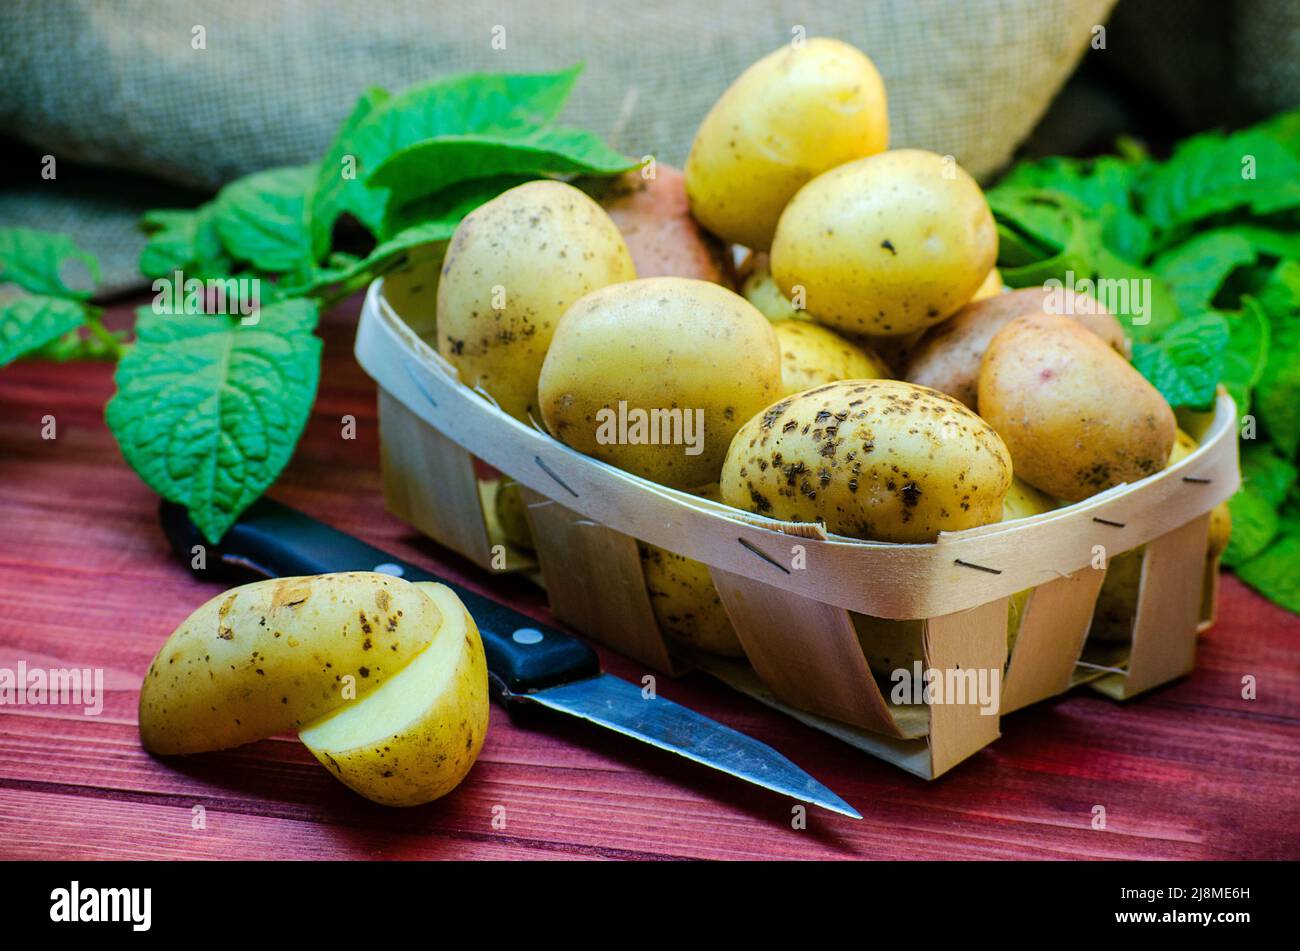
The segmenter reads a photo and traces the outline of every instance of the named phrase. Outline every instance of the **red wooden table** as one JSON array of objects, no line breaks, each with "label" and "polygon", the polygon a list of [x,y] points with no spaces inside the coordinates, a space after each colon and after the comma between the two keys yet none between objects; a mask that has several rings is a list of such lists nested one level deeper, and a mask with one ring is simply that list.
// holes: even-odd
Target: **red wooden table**
[{"label": "red wooden table", "polygon": [[[1219,625],[1204,638],[1195,674],[1123,706],[1083,690],[1004,718],[1001,739],[938,781],[926,783],[781,716],[699,674],[660,684],[660,693],[774,745],[863,812],[859,822],[810,810],[807,830],[792,829],[790,801],[575,722],[518,728],[495,706],[483,755],[461,788],[441,801],[406,811],[369,804],[336,782],[294,739],[273,739],[223,753],[163,761],[149,757],[139,746],[135,715],[140,677],[168,633],[216,588],[192,579],[171,555],[157,526],[157,500],[123,462],[101,418],[113,385],[108,364],[22,364],[0,369],[0,667],[103,667],[108,694],[101,716],[59,706],[0,706],[0,857],[65,858],[769,858],[1300,858],[1300,621],[1226,577]],[[550,622],[544,599],[528,582],[493,577],[419,536],[384,510],[380,493],[374,386],[351,359],[357,300],[324,319],[325,359],[319,398],[298,452],[271,495],[364,539]],[[633,680],[644,673],[636,663],[602,650],[607,670]],[[343,414],[357,417],[357,439],[339,438]],[[1242,699],[1242,678],[1257,680],[1258,699]],[[55,417],[58,438],[42,440],[42,419]],[[1105,829],[1092,828],[1096,805],[1105,807]],[[203,806],[203,828],[194,829],[195,806]]]}]

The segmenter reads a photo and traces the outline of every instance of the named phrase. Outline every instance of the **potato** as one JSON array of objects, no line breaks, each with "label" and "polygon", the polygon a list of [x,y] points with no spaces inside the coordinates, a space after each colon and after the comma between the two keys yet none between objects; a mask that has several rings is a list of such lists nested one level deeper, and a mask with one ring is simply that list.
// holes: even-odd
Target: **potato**
[{"label": "potato", "polygon": [[998,521],[1012,477],[1010,456],[1001,439],[984,421],[951,397],[897,380],[858,380],[832,383],[781,399],[744,424],[733,441],[723,466],[721,489],[725,503],[785,521],[823,522],[828,530],[841,535],[895,542],[933,542],[941,531],[954,531]]},{"label": "potato", "polygon": [[487,727],[488,681],[483,649],[475,625],[454,593],[441,584],[414,584],[382,573],[353,572],[261,581],[230,590],[201,606],[174,632],[157,655],[142,685],[139,721],[143,745],[154,754],[195,753],[226,748],[296,729],[316,758],[346,784],[369,799],[389,805],[414,805],[443,795],[459,784],[479,753]]},{"label": "potato", "polygon": [[[647,592],[660,630],[669,637],[706,653],[729,657],[744,657],[744,651],[717,592],[706,564],[644,542],[638,542]],[[714,501],[721,501],[717,484],[707,487],[696,494]]]},{"label": "potato", "polygon": [[741,294],[773,323],[788,320],[810,320],[805,313],[796,309],[791,301],[776,284],[771,274],[769,260],[767,254],[758,254],[742,285]]},{"label": "potato", "polygon": [[[1089,637],[1104,642],[1125,642],[1130,641],[1137,607],[1141,569],[1145,545],[1129,551],[1117,554],[1109,559],[1107,570],[1098,598]],[[1203,587],[1208,588],[1214,560],[1226,546],[1231,524],[1226,501],[1212,510],[1206,557],[1207,564]],[[1197,441],[1179,428],[1167,463],[1170,467],[1197,449]]]},{"label": "potato", "polygon": [[806,321],[784,321],[773,325],[780,344],[782,361],[782,395],[790,395],[824,383],[845,379],[876,379],[890,376],[890,369],[879,357],[823,327]]},{"label": "potato", "polygon": [[[893,669],[900,666],[910,668],[914,660],[921,658],[921,621],[897,621],[854,615],[855,627],[869,663],[876,672],[886,675]],[[1015,477],[1004,499],[1002,521],[1010,521],[1045,513],[1057,508],[1057,502]],[[1032,588],[1012,594],[1008,602],[1008,624],[1007,635],[1008,655],[1013,648]]]},{"label": "potato", "polygon": [[841,335],[853,341],[881,358],[884,363],[890,369],[889,378],[900,379],[912,351],[924,334],[925,330],[918,330],[910,334],[895,336],[885,336],[848,333],[840,330]]},{"label": "potato", "polygon": [[655,617],[661,630],[668,636],[707,653],[730,657],[743,657],[744,651],[718,595],[707,566],[702,563],[647,543],[638,543],[647,591]]},{"label": "potato", "polygon": [[[896,620],[877,618],[854,613],[852,618],[859,641],[869,665],[879,676],[888,677],[892,671],[900,667],[911,670],[915,661],[922,659],[922,622],[918,620]],[[1004,499],[1002,521],[1009,521],[1045,513],[1058,507],[1055,501],[1015,477]],[[1007,647],[1009,656],[1014,647],[1032,588],[1012,594],[1008,601]]]},{"label": "potato", "polygon": [[1220,557],[1226,549],[1231,537],[1232,521],[1229,505],[1226,500],[1211,510],[1211,516],[1208,540],[1208,558],[1213,559]]},{"label": "potato", "polygon": [[437,293],[447,245],[445,241],[416,247],[407,253],[407,260],[404,266],[386,275],[383,281],[383,295],[395,312],[419,334],[433,333],[436,323]]},{"label": "potato", "polygon": [[668,165],[656,163],[651,179],[646,177],[640,167],[615,178],[595,179],[583,186],[603,207],[620,231],[630,252],[637,277],[674,276],[699,279],[734,287],[732,269],[721,243],[702,228],[690,215],[687,203],[683,173]]},{"label": "potato", "polygon": [[972,296],[971,301],[977,301],[998,296],[1004,292],[1004,288],[1000,271],[995,267],[989,271],[984,281]]},{"label": "potato", "polygon": [[1137,604],[1141,570],[1145,546],[1118,554],[1109,558],[1103,583],[1097,599],[1089,633],[1089,639],[1110,643],[1126,642],[1131,639]]},{"label": "potato", "polygon": [[494,508],[497,521],[507,542],[516,548],[528,551],[534,551],[534,544],[526,513],[526,506],[521,492],[519,483],[503,478],[500,482],[494,497]]},{"label": "potato", "polygon": [[542,369],[539,387],[542,415],[551,434],[574,449],[663,484],[688,489],[716,482],[733,435],[745,420],[776,398],[780,390],[780,350],[771,324],[743,298],[715,283],[666,277],[638,280],[597,291],[578,300],[562,318]]},{"label": "potato", "polygon": [[888,143],[888,110],[882,81],[873,63],[856,48],[834,39],[812,38],[802,44],[785,46],[750,66],[724,93],[705,118],[695,136],[685,167],[686,190],[692,213],[701,224],[724,240],[758,250],[767,250],[783,208],[805,183],[834,166],[882,151]]},{"label": "potato", "polygon": [[998,242],[993,217],[981,189],[966,172],[943,157],[929,152],[910,149],[882,153],[834,168],[803,186],[782,213],[771,248],[771,270],[784,294],[794,297],[796,287],[804,288],[804,308],[819,322],[852,334],[903,335],[940,323],[969,301],[995,263]]},{"label": "potato", "polygon": [[1014,318],[993,339],[983,359],[978,384],[978,403],[982,416],[998,432],[1010,450],[1018,477],[1056,498],[1075,502],[1121,483],[1137,481],[1165,468],[1175,438],[1175,416],[1166,401],[1133,367],[1095,335],[1075,321],[1054,316],[1039,315]]},{"label": "potato", "polygon": [[[1013,477],[1012,484],[1004,500],[1002,522],[1011,521],[1046,513],[1059,507],[1057,501],[1030,486],[1017,477]],[[1014,593],[1008,600],[1008,634],[1007,638],[1008,656],[1014,648],[1030,595],[1033,588]]]},{"label": "potato", "polygon": [[1012,521],[1048,512],[1057,508],[1058,504],[1055,500],[1029,485],[1019,478],[1013,476],[1012,483],[1004,499],[1002,521]]},{"label": "potato", "polygon": [[1211,510],[1206,563],[1203,576],[1201,618],[1206,621],[1214,618],[1215,576],[1219,570],[1219,560],[1230,541],[1232,525],[1230,510],[1226,500]]},{"label": "potato", "polygon": [[895,670],[904,669],[911,673],[916,661],[923,661],[922,641],[924,624],[923,620],[898,620],[878,618],[851,612],[851,619],[861,648],[871,670],[878,676],[888,680]]},{"label": "potato", "polygon": [[465,777],[482,748],[489,720],[487,666],[477,627],[454,592],[442,584],[419,583],[415,584],[436,606],[443,620],[431,644],[386,683],[303,729],[298,736],[320,763],[351,789],[371,800],[389,806],[415,806],[440,797],[454,789]]},{"label": "potato", "polygon": [[439,606],[409,582],[380,573],[351,572],[260,581],[219,594],[194,611],[172,634],[152,662],[141,689],[139,719],[143,746],[157,754],[187,754],[228,748],[305,726],[343,705],[345,677],[351,678],[358,696],[364,696],[394,677],[432,642],[444,620]]},{"label": "potato", "polygon": [[538,375],[559,318],[572,303],[587,292],[636,277],[629,250],[613,221],[595,202],[571,185],[549,180],[528,183],[509,190],[470,213],[459,224],[448,247],[437,295],[437,339],[439,352],[458,368],[462,381],[471,388],[482,387],[505,412],[525,422],[538,416],[537,397]]},{"label": "potato", "polygon": [[[952,395],[973,409],[977,409],[977,387],[981,360],[994,336],[1013,319],[1020,316],[1049,313],[1048,306],[1051,292],[1036,286],[969,303],[950,319],[928,331],[911,354],[904,372],[905,379]],[[1101,306],[1091,299],[1069,291],[1072,311],[1077,313],[1076,319],[1127,359],[1129,352],[1128,341],[1118,320],[1106,312],[1092,313]]]}]

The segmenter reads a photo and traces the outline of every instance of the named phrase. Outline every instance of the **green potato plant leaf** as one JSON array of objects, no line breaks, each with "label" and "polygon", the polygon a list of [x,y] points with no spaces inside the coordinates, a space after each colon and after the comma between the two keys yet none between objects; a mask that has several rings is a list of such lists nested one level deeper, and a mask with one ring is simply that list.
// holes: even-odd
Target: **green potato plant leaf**
[{"label": "green potato plant leaf", "polygon": [[1247,296],[1242,298],[1242,310],[1234,313],[1220,313],[1226,320],[1229,333],[1228,344],[1224,352],[1221,381],[1235,400],[1239,414],[1250,413],[1253,389],[1259,382],[1264,372],[1269,352],[1271,330],[1267,315],[1255,300]]},{"label": "green potato plant leaf", "polygon": [[315,293],[326,288],[348,287],[359,278],[366,282],[383,273],[402,260],[408,251],[420,246],[449,240],[465,215],[501,192],[528,179],[505,177],[464,182],[405,206],[402,214],[385,219],[385,232],[396,229],[365,257],[341,255],[324,267],[313,267],[304,272],[288,276],[279,286],[280,293],[294,295]]},{"label": "green potato plant leaf", "polygon": [[434,194],[429,194],[405,204],[389,203],[381,232],[387,240],[420,225],[436,222],[456,224],[473,210],[511,188],[535,179],[530,175],[509,175],[462,182]]},{"label": "green potato plant leaf", "polygon": [[18,296],[0,304],[0,366],[6,365],[19,357],[43,347],[67,335],[86,321],[85,306],[77,300],[43,295]]},{"label": "green potato plant leaf", "polygon": [[[0,228],[0,285],[13,284],[32,294],[77,299],[88,299],[100,277],[100,269],[95,257],[81,249],[66,235],[25,228]],[[79,268],[88,281],[75,280]]]},{"label": "green potato plant leaf", "polygon": [[327,266],[287,278],[282,290],[287,295],[311,294],[326,288],[349,284],[358,277],[364,277],[367,283],[375,276],[381,274],[411,249],[430,243],[449,240],[454,232],[457,221],[429,221],[409,228],[381,243],[365,258],[343,257]]},{"label": "green potato plant leaf", "polygon": [[401,206],[467,180],[503,176],[576,174],[613,175],[630,169],[635,163],[608,146],[597,136],[584,130],[543,128],[522,138],[480,134],[439,136],[418,142],[392,154],[373,171],[366,182],[370,187],[389,190],[389,202]]},{"label": "green potato plant leaf", "polygon": [[[145,277],[163,279],[200,280],[195,299],[212,307],[214,282],[259,279],[263,304],[256,323],[241,327],[238,314],[169,315],[142,308],[138,315],[135,341],[121,361],[106,416],[127,461],[159,494],[185,505],[205,536],[215,542],[286,465],[311,409],[319,372],[320,342],[312,333],[319,307],[354,292],[396,265],[415,247],[448,240],[465,213],[521,181],[557,174],[615,174],[632,164],[589,132],[554,127],[582,67],[542,74],[471,74],[439,78],[395,95],[377,87],[364,92],[320,162],[255,172],[227,184],[214,199],[192,210],[164,209],[147,213],[140,223],[148,238],[139,263]],[[0,364],[28,352],[50,359],[122,354],[121,337],[104,329],[67,272],[81,266],[97,281],[97,263],[64,236],[0,228],[0,285],[17,285],[22,297],[0,296]],[[368,253],[334,248],[336,221],[345,213],[357,218],[379,240]],[[384,183],[370,188],[369,177],[386,164]],[[84,322],[92,333],[83,339],[78,328]]]},{"label": "green potato plant leaf", "polygon": [[1257,255],[1254,246],[1245,236],[1224,230],[1209,232],[1195,236],[1157,256],[1152,263],[1152,269],[1173,288],[1174,297],[1184,314],[1195,314],[1208,308],[1226,279],[1238,267],[1255,263]]},{"label": "green potato plant leaf", "polygon": [[216,204],[210,202],[193,210],[155,210],[144,214],[141,224],[148,237],[140,259],[140,270],[145,276],[153,279],[172,276],[178,270],[190,276],[203,277],[227,274],[234,268],[234,262],[224,247],[216,226]]},{"label": "green potato plant leaf", "polygon": [[1243,446],[1241,452],[1242,488],[1229,502],[1233,523],[1232,535],[1223,557],[1225,564],[1235,567],[1256,557],[1274,540],[1281,528],[1280,510],[1300,473],[1296,467],[1267,446],[1254,443]]},{"label": "green potato plant leaf", "polygon": [[999,189],[1022,189],[1030,193],[1048,192],[1074,200],[1080,209],[1086,209],[1090,220],[1100,224],[1100,239],[1114,254],[1133,263],[1140,263],[1151,245],[1152,227],[1133,207],[1132,189],[1149,164],[1111,156],[1103,156],[1093,159],[1049,158],[1014,168],[999,185]]},{"label": "green potato plant leaf", "polygon": [[346,211],[377,235],[381,228],[388,199],[385,191],[367,188],[367,178],[391,155],[418,142],[441,136],[474,134],[524,138],[556,120],[583,67],[577,66],[563,71],[541,74],[471,74],[443,77],[393,96],[369,93],[352,113],[319,168],[311,209],[312,246],[318,257],[329,244],[335,220]]},{"label": "green potato plant leaf", "polygon": [[[1280,259],[1300,259],[1300,228],[1293,226],[1291,231],[1282,230],[1274,224],[1264,226],[1246,223],[1240,223],[1225,226],[1203,233],[1207,237],[1213,235],[1235,236],[1247,242],[1258,256],[1265,256]],[[1262,221],[1272,221],[1272,219],[1258,219]]]},{"label": "green potato plant leaf", "polygon": [[256,324],[245,326],[227,315],[166,315],[142,307],[137,314],[136,341],[116,371],[117,392],[107,406],[106,418],[126,459],[147,484],[165,498],[183,504],[204,536],[215,544],[243,510],[273,482],[288,461],[307,420],[318,383],[321,342],[314,334],[318,306],[307,300],[289,300],[262,307]]},{"label": "green potato plant leaf", "polygon": [[1300,614],[1300,570],[1296,570],[1300,562],[1300,526],[1293,531],[1285,532],[1272,544],[1254,558],[1236,565],[1234,570],[1242,580],[1275,603],[1294,613]]},{"label": "green potato plant leaf", "polygon": [[367,197],[348,184],[356,181],[358,160],[352,141],[371,118],[391,100],[393,94],[381,87],[371,87],[361,95],[336,135],[330,149],[321,160],[314,185],[309,215],[313,259],[319,261],[325,258],[331,246],[334,223],[344,211],[349,200],[363,200]]},{"label": "green potato plant leaf", "polygon": [[1141,207],[1156,228],[1167,229],[1190,224],[1217,214],[1247,208],[1257,216],[1300,207],[1300,160],[1273,136],[1262,130],[1246,130],[1229,136],[1214,131],[1196,136],[1178,146],[1169,161],[1154,167],[1139,188]]},{"label": "green potato plant leaf", "polygon": [[1279,264],[1258,292],[1256,300],[1268,319],[1270,341],[1265,365],[1256,389],[1255,404],[1260,423],[1268,439],[1286,458],[1294,459],[1300,450],[1300,354],[1300,263],[1289,260]]},{"label": "green potato plant leaf", "polygon": [[[101,273],[96,259],[64,235],[23,228],[4,228],[0,230],[0,367],[26,355],[46,359],[66,359],[103,349],[116,350],[119,342],[98,324],[98,311],[86,302]],[[77,329],[88,323],[92,328],[94,345],[83,339]]]},{"label": "green potato plant leaf", "polygon": [[223,246],[230,255],[266,272],[287,272],[306,266],[313,261],[312,240],[308,216],[310,193],[317,175],[317,165],[310,164],[273,169],[240,178],[223,188],[216,200],[212,213],[216,231]]},{"label": "green potato plant leaf", "polygon": [[1214,313],[1203,313],[1197,317],[1185,320],[1156,342],[1135,341],[1133,345],[1133,364],[1173,405],[1204,409],[1212,405],[1217,384],[1222,376],[1224,353],[1230,338],[1229,328],[1224,316]]}]

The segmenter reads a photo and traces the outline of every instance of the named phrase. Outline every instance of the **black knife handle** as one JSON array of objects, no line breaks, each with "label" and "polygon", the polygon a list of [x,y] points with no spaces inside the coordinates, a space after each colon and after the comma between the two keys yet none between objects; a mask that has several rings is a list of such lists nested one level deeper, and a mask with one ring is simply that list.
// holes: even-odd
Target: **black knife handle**
[{"label": "black knife handle", "polygon": [[[490,675],[499,696],[503,698],[599,674],[597,654],[576,638],[536,621],[493,600],[430,573],[291,508],[263,498],[247,510],[216,546],[207,543],[190,521],[184,507],[164,501],[159,511],[164,530],[176,553],[198,574],[225,579],[303,575],[360,570],[380,570],[414,581],[435,581],[446,585],[460,597],[479,629]],[[204,558],[196,558],[195,546],[203,546]]]}]

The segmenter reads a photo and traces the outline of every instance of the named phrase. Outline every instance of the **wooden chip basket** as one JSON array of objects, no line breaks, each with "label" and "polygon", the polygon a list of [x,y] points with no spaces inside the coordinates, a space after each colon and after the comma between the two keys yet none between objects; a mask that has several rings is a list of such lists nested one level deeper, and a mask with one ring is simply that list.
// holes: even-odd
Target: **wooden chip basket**
[{"label": "wooden chip basket", "polygon": [[[765,519],[659,485],[573,451],[540,430],[515,420],[463,384],[432,344],[433,315],[399,317],[375,283],[367,293],[356,340],[357,360],[379,385],[381,445],[388,508],[444,545],[487,568],[502,567],[501,538],[494,536],[491,491],[476,474],[476,457],[523,485],[537,559],[504,550],[507,570],[538,568],[555,614],[577,630],[663,673],[701,668],[758,699],[924,778],[936,777],[999,736],[998,716],[1086,683],[1113,698],[1126,698],[1187,673],[1193,666],[1198,628],[1206,623],[1205,560],[1210,509],[1233,494],[1239,483],[1234,403],[1222,392],[1194,453],[1166,471],[1044,515],[947,534],[931,544],[876,543],[829,535],[814,526]],[[890,619],[923,619],[922,645],[927,668],[1001,672],[1000,708],[991,715],[974,703],[895,704],[873,675],[860,646],[850,612]],[[706,563],[746,654],[745,662],[687,653],[660,634],[645,586],[637,539]],[[1131,644],[1084,648],[1106,559],[1145,545]],[[1008,597],[1031,588],[1011,655],[1007,656]]]}]

